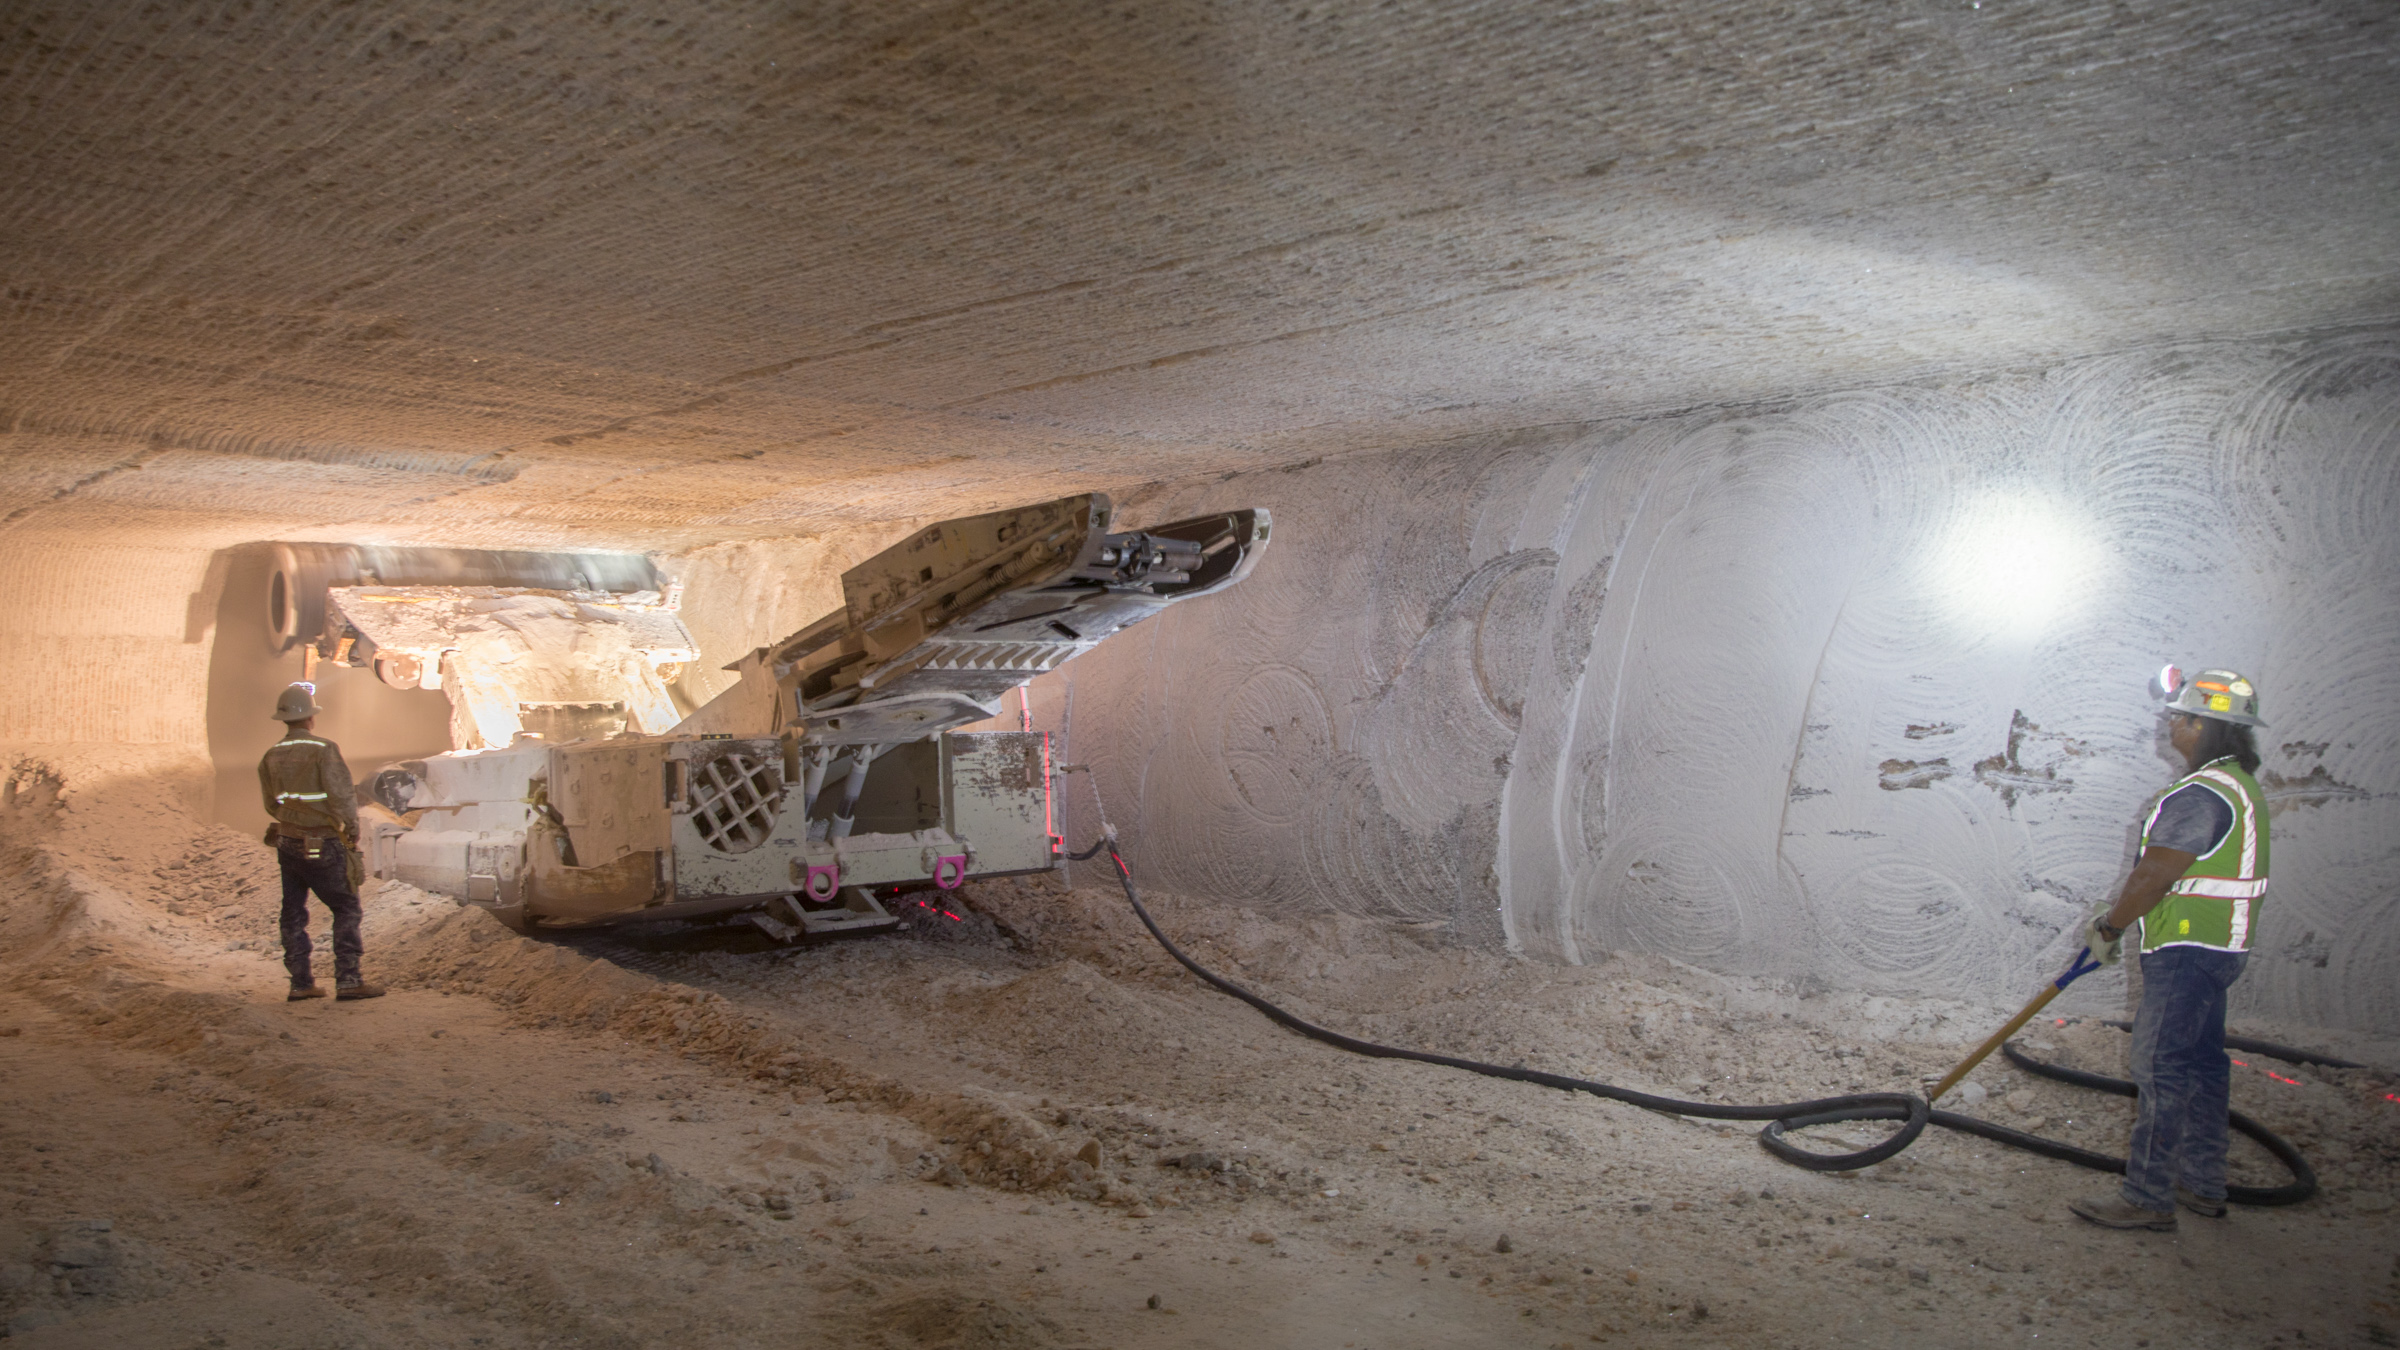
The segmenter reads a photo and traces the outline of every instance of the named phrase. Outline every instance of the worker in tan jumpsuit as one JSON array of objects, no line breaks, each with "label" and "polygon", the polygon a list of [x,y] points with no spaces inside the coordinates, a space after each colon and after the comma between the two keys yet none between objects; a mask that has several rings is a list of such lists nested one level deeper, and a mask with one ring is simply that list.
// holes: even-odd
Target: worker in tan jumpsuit
[{"label": "worker in tan jumpsuit", "polygon": [[331,911],[337,1000],[377,998],[386,991],[362,979],[361,905],[350,875],[350,850],[356,846],[359,828],[355,791],[348,768],[335,744],[312,733],[317,714],[313,685],[298,683],[281,692],[273,717],[287,724],[287,734],[264,754],[258,768],[264,805],[275,822],[269,833],[277,852],[282,886],[281,933],[292,1001],[323,997],[325,992],[313,979],[307,901],[311,889]]}]

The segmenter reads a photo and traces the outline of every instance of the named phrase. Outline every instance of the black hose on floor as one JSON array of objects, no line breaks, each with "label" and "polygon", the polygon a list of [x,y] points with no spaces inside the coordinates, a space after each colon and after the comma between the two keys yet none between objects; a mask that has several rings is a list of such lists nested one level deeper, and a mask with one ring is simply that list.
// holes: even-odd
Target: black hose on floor
[{"label": "black hose on floor", "polygon": [[[2354,1061],[2286,1046],[2256,1038],[2227,1033],[2224,1039],[2225,1048],[2266,1054],[2292,1063],[2334,1068],[2361,1068],[2366,1066]],[[2101,1021],[2103,1025],[2130,1032],[2134,1025],[2128,1021],[2109,1019]]]},{"label": "black hose on floor", "polygon": [[[1134,914],[1165,951],[1201,981],[1248,1004],[1273,1021],[1307,1037],[1363,1056],[1420,1062],[1572,1092],[1582,1092],[1661,1113],[1710,1119],[1766,1121],[1758,1137],[1763,1147],[1783,1161],[1813,1171],[1845,1171],[1884,1161],[1910,1146],[1931,1123],[2096,1170],[2123,1173],[2126,1160],[1931,1107],[1923,1097],[1907,1093],[1862,1093],[1788,1104],[1742,1106],[1667,1098],[1580,1078],[1383,1045],[1316,1026],[1200,965],[1165,935],[1142,903],[1111,831],[1077,859],[1089,858],[1106,848]],[[2229,1186],[2227,1198],[2234,1203],[2259,1206],[2295,1204],[2312,1196],[2318,1186],[2314,1172],[2291,1144],[2239,1112],[2230,1112],[2230,1126],[2260,1143],[2290,1171],[2294,1180],[2282,1187]],[[1878,1144],[1854,1152],[1827,1154],[1802,1149],[1788,1139],[1788,1132],[1816,1125],[1865,1120],[1904,1121],[1895,1133]],[[2002,1047],[2005,1057],[2028,1073],[2123,1096],[2137,1095],[2133,1082],[2034,1061],[2011,1041]],[[2264,1042],[2250,1042],[2246,1048],[2288,1059],[2314,1058]]]},{"label": "black hose on floor", "polygon": [[[1567,1076],[1382,1045],[1316,1026],[1200,965],[1164,934],[1140,900],[1125,860],[1113,845],[1106,850],[1117,868],[1123,889],[1138,918],[1169,955],[1205,983],[1252,1006],[1272,1021],[1311,1038],[1363,1056],[1413,1061],[1464,1070],[1486,1076],[1590,1094],[1658,1112],[1703,1118],[1768,1122],[1760,1135],[1762,1144],[1779,1158],[1810,1171],[1836,1171],[1860,1168],[1888,1159],[1912,1144],[1934,1114],[1922,1097],[1903,1093],[1856,1094],[1782,1105],[1744,1106],[1679,1100]],[[1811,1125],[1855,1120],[1896,1120],[1904,1122],[1892,1136],[1868,1148],[1847,1153],[1822,1154],[1800,1148],[1785,1138],[1786,1131]]]},{"label": "black hose on floor", "polygon": [[[2315,1194],[2318,1183],[2312,1168],[2294,1146],[2242,1112],[2229,1110],[2229,1126],[2259,1143],[2292,1175],[2292,1181],[2280,1187],[2227,1186],[2227,1199],[2234,1203],[2252,1206],[2276,1206],[2300,1203]],[[1937,1109],[1932,1112],[1933,1123],[2096,1170],[2122,1174],[2127,1160]],[[2003,1044],[2001,1053],[2015,1066],[2038,1076],[2118,1096],[2137,1096],[2134,1082],[2034,1060],[2012,1041]],[[2285,1058],[2305,1053],[2266,1042],[2246,1039],[2251,1049]]]}]

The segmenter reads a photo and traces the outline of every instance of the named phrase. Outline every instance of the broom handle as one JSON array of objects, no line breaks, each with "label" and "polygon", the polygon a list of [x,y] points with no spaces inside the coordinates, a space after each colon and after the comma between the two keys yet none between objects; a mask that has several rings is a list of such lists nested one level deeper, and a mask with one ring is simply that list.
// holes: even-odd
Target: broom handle
[{"label": "broom handle", "polygon": [[2101,967],[2098,962],[2090,960],[2090,948],[2084,947],[2078,954],[2067,970],[2038,993],[2016,1014],[1946,1075],[1926,1096],[1929,1103],[1936,1101],[2035,1016],[2074,980]]}]

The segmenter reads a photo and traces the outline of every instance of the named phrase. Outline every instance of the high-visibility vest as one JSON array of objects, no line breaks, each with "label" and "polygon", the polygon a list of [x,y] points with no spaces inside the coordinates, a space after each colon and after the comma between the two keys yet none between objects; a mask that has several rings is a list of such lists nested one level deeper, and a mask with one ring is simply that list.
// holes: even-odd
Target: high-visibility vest
[{"label": "high-visibility vest", "polygon": [[2141,951],[2186,944],[2226,951],[2248,951],[2269,874],[2269,837],[2267,804],[2255,779],[2229,756],[2198,768],[2170,787],[2146,820],[2141,843],[2145,850],[2166,796],[2194,784],[2219,795],[2232,809],[2232,825],[2213,850],[2195,861],[2156,907],[2142,919]]}]

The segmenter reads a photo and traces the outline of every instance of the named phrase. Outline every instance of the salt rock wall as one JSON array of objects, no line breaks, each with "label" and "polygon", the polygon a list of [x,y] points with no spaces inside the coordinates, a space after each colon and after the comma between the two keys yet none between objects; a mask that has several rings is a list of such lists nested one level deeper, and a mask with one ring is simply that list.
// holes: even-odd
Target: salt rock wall
[{"label": "salt rock wall", "polygon": [[[1274,907],[1322,906],[1413,921],[1555,962],[1638,948],[1714,969],[1883,991],[2018,996],[2067,957],[2080,916],[2122,883],[2145,804],[2173,775],[2145,683],[2162,661],[2235,666],[2260,682],[2269,730],[2259,735],[2274,818],[2274,882],[2237,1007],[2248,1013],[2390,1034],[2400,1024],[2400,510],[2400,333],[2379,331],[2276,345],[2192,345],[1963,384],[1888,389],[1353,459],[1173,489],[1127,503],[1137,521],[1245,503],[1272,507],[1277,539],[1252,580],[1224,596],[1178,607],[1041,684],[1035,716],[1063,728],[1062,759],[1088,763],[1141,868],[1160,885]],[[1088,790],[1069,779],[1067,827],[1075,847],[1095,828]],[[2078,992],[2123,996],[2115,974]]]},{"label": "salt rock wall", "polygon": [[70,494],[81,478],[104,476],[74,454],[81,447],[57,437],[0,434],[0,533],[0,575],[7,578],[7,598],[0,610],[0,678],[8,692],[0,701],[0,745],[87,743],[205,745],[205,692],[208,686],[211,631],[224,578],[207,549],[159,531],[50,528],[42,509]]},{"label": "salt rock wall", "polygon": [[685,586],[681,617],[700,645],[702,659],[683,674],[676,690],[679,701],[695,710],[735,684],[739,676],[722,668],[758,647],[788,637],[842,604],[840,573],[914,530],[908,521],[769,539],[737,541],[655,556],[663,571]]}]

